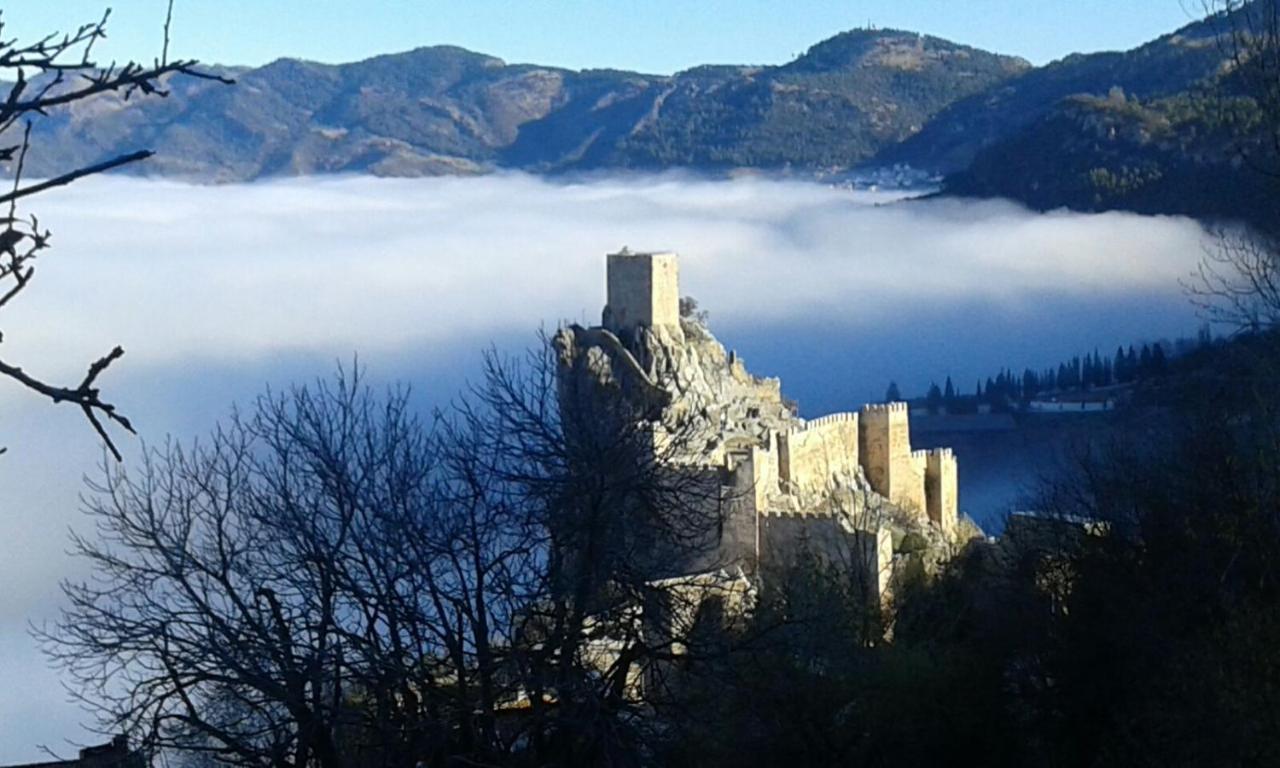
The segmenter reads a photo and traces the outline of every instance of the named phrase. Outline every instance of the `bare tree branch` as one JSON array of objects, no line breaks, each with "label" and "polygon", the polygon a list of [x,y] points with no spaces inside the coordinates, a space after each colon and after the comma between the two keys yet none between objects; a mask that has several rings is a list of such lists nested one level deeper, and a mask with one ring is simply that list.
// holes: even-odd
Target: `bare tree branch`
[{"label": "bare tree branch", "polygon": [[1,195],[0,203],[14,201],[20,198],[36,194],[55,187],[64,186],[80,178],[87,176],[105,172],[133,162],[144,160],[154,155],[154,151],[146,150],[140,150],[113,158],[102,162],[80,168],[45,181]]},{"label": "bare tree branch", "polygon": [[[162,52],[151,67],[132,62],[100,66],[92,59],[95,43],[106,36],[109,8],[97,22],[82,25],[73,32],[61,35],[54,33],[25,44],[3,37],[4,23],[0,16],[0,72],[12,72],[12,85],[0,104],[0,137],[24,122],[21,141],[0,148],[0,161],[15,161],[11,191],[0,195],[0,204],[9,203],[0,236],[0,309],[26,290],[35,275],[33,261],[49,246],[50,232],[42,228],[35,215],[19,215],[18,201],[151,157],[151,150],[138,150],[77,167],[24,187],[22,181],[31,147],[33,121],[52,115],[57,109],[108,93],[120,93],[127,101],[134,93],[164,97],[168,93],[164,85],[167,78],[178,75],[229,83],[230,79],[201,70],[194,60],[169,61],[170,30],[173,18],[173,1],[169,1],[164,22]],[[122,458],[106,427],[111,423],[133,433],[132,424],[111,404],[102,400],[95,380],[124,352],[118,347],[91,364],[85,379],[75,386],[56,385],[32,375],[15,363],[0,360],[0,375],[58,403],[75,403],[116,460]]]}]

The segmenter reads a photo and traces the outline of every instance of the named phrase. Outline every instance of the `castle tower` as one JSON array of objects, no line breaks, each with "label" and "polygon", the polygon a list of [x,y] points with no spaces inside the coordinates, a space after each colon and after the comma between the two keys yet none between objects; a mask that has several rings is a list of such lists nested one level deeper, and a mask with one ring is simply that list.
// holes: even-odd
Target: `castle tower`
[{"label": "castle tower", "polygon": [[650,327],[665,326],[679,333],[680,325],[677,255],[673,253],[632,253],[624,249],[620,252],[607,255],[607,302],[603,315],[602,326],[615,333],[629,331],[641,326]]},{"label": "castle tower", "polygon": [[892,503],[923,515],[926,511],[924,493],[924,469],[913,457],[910,441],[907,403],[897,403],[865,406],[859,416],[859,460],[873,489]]},{"label": "castle tower", "polygon": [[925,478],[925,492],[927,512],[930,519],[939,526],[944,533],[949,535],[954,531],[958,516],[958,472],[956,458],[950,448],[937,448],[929,451],[927,456]]}]

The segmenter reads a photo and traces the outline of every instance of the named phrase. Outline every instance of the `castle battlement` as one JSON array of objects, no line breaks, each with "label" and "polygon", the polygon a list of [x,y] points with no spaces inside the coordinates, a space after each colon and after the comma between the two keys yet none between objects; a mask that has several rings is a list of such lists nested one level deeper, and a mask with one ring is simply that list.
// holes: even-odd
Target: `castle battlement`
[{"label": "castle battlement", "polygon": [[904,402],[893,402],[891,403],[867,404],[863,406],[862,411],[864,414],[897,413],[905,414],[909,412],[908,404]]},{"label": "castle battlement", "polygon": [[830,512],[819,508],[797,507],[790,508],[777,508],[764,511],[761,516],[766,518],[785,519],[811,519],[828,518],[832,517]]},{"label": "castle battlement", "polygon": [[826,491],[841,478],[850,478],[858,471],[859,451],[858,415],[851,413],[837,413],[803,423],[778,436],[779,456],[779,477],[786,488],[813,493]]},{"label": "castle battlement", "polygon": [[[852,559],[874,569],[869,580],[880,598],[888,592],[887,576],[894,558],[890,531],[924,530],[935,543],[955,534],[957,513],[956,457],[950,449],[912,450],[907,402],[868,404],[855,411],[832,413],[808,420],[798,419],[782,394],[778,379],[758,379],[695,318],[681,318],[677,255],[665,252],[635,253],[625,250],[607,256],[606,302],[600,328],[568,328],[557,334],[561,377],[579,377],[565,392],[584,391],[584,384],[609,397],[639,398],[652,422],[651,446],[681,472],[694,472],[721,490],[714,500],[723,516],[706,555],[687,565],[701,567],[714,562],[733,562],[749,569],[784,563],[805,548],[815,548],[848,565],[850,550],[862,554]],[[860,503],[878,509],[886,505],[899,509],[874,531],[856,528],[837,511]],[[695,437],[685,444],[668,439],[684,428]]]},{"label": "castle battlement", "polygon": [[859,417],[858,412],[843,412],[827,415],[810,420],[804,421],[800,425],[789,430],[789,434],[795,434],[833,424],[840,423],[857,422]]}]

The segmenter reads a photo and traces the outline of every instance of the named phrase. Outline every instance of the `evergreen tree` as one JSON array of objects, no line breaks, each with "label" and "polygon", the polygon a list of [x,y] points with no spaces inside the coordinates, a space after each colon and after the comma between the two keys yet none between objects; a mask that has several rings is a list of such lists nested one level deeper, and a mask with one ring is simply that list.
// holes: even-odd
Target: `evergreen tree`
[{"label": "evergreen tree", "polygon": [[943,396],[945,404],[949,405],[953,404],[956,398],[957,394],[950,376],[947,376],[945,383],[945,387]]},{"label": "evergreen tree", "polygon": [[1151,355],[1151,369],[1152,375],[1159,376],[1165,373],[1167,366],[1167,360],[1161,344],[1157,342],[1153,347]]},{"label": "evergreen tree", "polygon": [[1022,386],[1023,401],[1029,401],[1035,397],[1039,389],[1039,383],[1037,379],[1037,375],[1029,368],[1024,371]]},{"label": "evergreen tree", "polygon": [[1118,346],[1114,357],[1113,370],[1113,376],[1116,383],[1127,383],[1129,380],[1128,367],[1124,349],[1122,346]]},{"label": "evergreen tree", "polygon": [[941,407],[943,399],[943,395],[941,390],[936,383],[931,383],[926,399],[928,411],[932,414],[937,414]]},{"label": "evergreen tree", "polygon": [[896,381],[891,381],[885,395],[885,401],[890,403],[894,402],[898,402],[903,399]]}]

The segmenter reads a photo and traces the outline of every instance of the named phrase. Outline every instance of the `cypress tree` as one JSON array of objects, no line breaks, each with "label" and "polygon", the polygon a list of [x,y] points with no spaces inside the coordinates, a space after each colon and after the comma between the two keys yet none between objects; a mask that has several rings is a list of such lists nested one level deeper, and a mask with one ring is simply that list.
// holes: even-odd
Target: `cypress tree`
[{"label": "cypress tree", "polygon": [[930,413],[935,414],[939,412],[943,398],[941,390],[936,383],[932,383],[928,391],[926,400],[928,409]]}]

